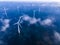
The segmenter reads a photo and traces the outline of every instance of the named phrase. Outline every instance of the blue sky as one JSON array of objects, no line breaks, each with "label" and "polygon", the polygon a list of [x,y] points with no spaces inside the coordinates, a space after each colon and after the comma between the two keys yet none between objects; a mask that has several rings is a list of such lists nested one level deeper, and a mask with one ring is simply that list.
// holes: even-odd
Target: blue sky
[{"label": "blue sky", "polygon": [[24,1],[27,2],[60,2],[60,0],[0,0],[1,1],[10,1],[15,2],[13,1],[20,2]]}]

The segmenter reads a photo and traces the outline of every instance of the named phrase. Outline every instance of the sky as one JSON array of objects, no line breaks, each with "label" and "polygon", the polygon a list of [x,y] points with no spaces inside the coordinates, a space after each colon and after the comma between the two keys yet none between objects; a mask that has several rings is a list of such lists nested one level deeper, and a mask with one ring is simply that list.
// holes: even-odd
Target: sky
[{"label": "sky", "polygon": [[60,2],[60,0],[0,0],[0,2],[3,1],[7,1],[18,2],[24,2],[22,1],[27,2]]}]

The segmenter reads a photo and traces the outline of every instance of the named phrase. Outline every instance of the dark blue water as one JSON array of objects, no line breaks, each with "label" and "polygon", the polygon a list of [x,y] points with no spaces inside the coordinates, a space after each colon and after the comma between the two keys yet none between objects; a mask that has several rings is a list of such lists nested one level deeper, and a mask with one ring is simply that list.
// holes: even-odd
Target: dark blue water
[{"label": "dark blue water", "polygon": [[[55,6],[57,7],[51,6],[50,3],[46,3],[48,4],[49,4],[49,5],[43,6],[41,5],[43,4],[47,4],[45,3],[29,3],[19,2],[21,3],[15,2],[0,2],[0,18],[7,19],[11,19],[10,24],[9,22],[10,26],[10,27],[6,29],[6,31],[5,32],[1,31],[0,32],[0,38],[3,34],[4,36],[1,38],[0,39],[1,41],[2,39],[3,43],[0,42],[1,44],[0,45],[60,45],[60,42],[59,44],[60,40],[59,42],[55,43],[54,35],[54,31],[58,31],[56,32],[60,33],[60,7]],[[33,17],[33,10],[36,10],[35,15],[36,18],[41,18],[41,20],[43,20],[49,17],[51,17],[55,18],[55,22],[52,23],[55,25],[54,27],[50,26],[46,26],[46,27],[41,25],[41,24],[38,23],[34,24],[28,26],[29,23],[24,21],[21,25],[22,25],[20,36],[18,33],[17,28],[18,30],[17,25],[12,25],[18,21],[19,17],[25,14],[26,14],[31,17]],[[8,8],[7,12],[7,16],[8,16],[7,18],[5,14],[2,13],[4,13],[3,8],[5,8],[3,7]],[[47,41],[44,40],[44,37],[47,36],[49,37],[49,40]],[[0,31],[1,29],[2,24],[3,25],[0,20]],[[17,6],[19,6],[19,10],[17,10]],[[39,13],[39,9],[40,7],[40,11]],[[54,4],[56,3],[51,3],[53,4]],[[34,6],[31,5],[34,4]]]}]

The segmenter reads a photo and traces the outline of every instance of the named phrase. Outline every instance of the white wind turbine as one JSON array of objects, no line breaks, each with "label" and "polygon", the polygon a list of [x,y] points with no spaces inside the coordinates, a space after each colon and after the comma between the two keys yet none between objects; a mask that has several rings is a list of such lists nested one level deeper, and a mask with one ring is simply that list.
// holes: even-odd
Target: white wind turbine
[{"label": "white wind turbine", "polygon": [[35,15],[36,17],[35,12],[37,11],[33,10],[33,18],[36,18]]},{"label": "white wind turbine", "polygon": [[18,32],[20,36],[20,31],[21,29],[19,28],[22,28],[21,24],[21,20],[22,16],[18,18],[20,19],[15,23],[13,24],[18,26]]},{"label": "white wind turbine", "polygon": [[19,8],[21,7],[17,6],[17,9],[19,15]]},{"label": "white wind turbine", "polygon": [[4,7],[3,9],[4,11],[5,16],[8,17],[7,14],[7,10],[9,9]]}]

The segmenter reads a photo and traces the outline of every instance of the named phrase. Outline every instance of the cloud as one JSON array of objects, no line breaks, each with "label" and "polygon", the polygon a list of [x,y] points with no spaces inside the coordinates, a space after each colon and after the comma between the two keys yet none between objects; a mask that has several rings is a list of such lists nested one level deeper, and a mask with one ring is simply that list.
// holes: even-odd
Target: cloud
[{"label": "cloud", "polygon": [[41,19],[31,18],[30,22],[29,20],[30,24],[35,24],[39,21],[41,21],[39,20]]},{"label": "cloud", "polygon": [[1,31],[5,31],[9,26],[10,19],[9,21],[9,19],[5,19],[3,20],[2,21],[3,25]]},{"label": "cloud", "polygon": [[42,21],[41,24],[44,25],[51,25],[52,24],[52,20],[50,19],[46,19]]},{"label": "cloud", "polygon": [[27,15],[23,15],[21,21],[22,22],[26,21],[30,23],[28,24],[36,24],[38,21],[41,25],[46,26],[54,26],[54,24],[53,24],[55,20],[55,18],[51,17],[50,19],[50,17],[45,19],[41,21],[41,19],[39,18],[31,17]]},{"label": "cloud", "polygon": [[56,42],[59,41],[60,41],[60,33],[59,33],[55,31],[54,30],[54,35]]},{"label": "cloud", "polygon": [[39,23],[41,23],[41,25],[52,26],[53,26],[53,22],[56,20],[53,18],[49,18],[45,19]]},{"label": "cloud", "polygon": [[[35,17],[31,17],[27,15],[24,15],[22,19],[22,20],[27,21],[30,23],[28,24],[34,24],[38,22],[39,20],[40,22],[40,18],[36,19]],[[23,22],[24,21],[22,21],[22,22]]]},{"label": "cloud", "polygon": [[23,15],[23,20],[28,21],[32,18],[31,17],[27,15]]}]

